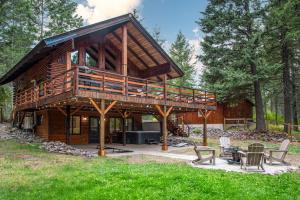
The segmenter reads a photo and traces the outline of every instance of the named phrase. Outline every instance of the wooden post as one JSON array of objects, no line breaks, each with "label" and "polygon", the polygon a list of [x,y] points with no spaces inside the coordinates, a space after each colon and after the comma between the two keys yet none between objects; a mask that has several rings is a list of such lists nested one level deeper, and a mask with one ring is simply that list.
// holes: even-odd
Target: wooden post
[{"label": "wooden post", "polygon": [[104,37],[101,37],[100,42],[98,48],[98,65],[99,69],[104,71],[105,69],[105,42]]},{"label": "wooden post", "polygon": [[86,60],[85,62],[86,58],[86,51],[84,47],[80,47],[78,50],[78,65],[81,66],[85,66],[86,64]]},{"label": "wooden post", "polygon": [[78,74],[79,70],[78,66],[77,68],[76,66],[74,70],[74,75],[73,80],[74,78],[73,85],[74,83],[73,88],[73,94],[76,96],[78,93],[79,77]]},{"label": "wooden post", "polygon": [[67,105],[66,108],[66,144],[70,144],[70,129],[71,129],[70,125],[71,121],[70,116],[70,105]]},{"label": "wooden post", "polygon": [[[66,52],[66,71],[70,70],[71,68],[71,52]],[[64,84],[64,88],[66,89],[70,89],[71,85],[71,76],[68,74],[71,72],[69,72],[65,74],[65,81],[67,82],[65,86]]]},{"label": "wooden post", "polygon": [[204,120],[203,127],[203,146],[207,146],[208,145],[207,138],[207,120],[209,116],[211,113],[211,111],[209,111],[206,109],[199,109],[199,111],[201,114]]},{"label": "wooden post", "polygon": [[99,144],[99,148],[98,155],[101,156],[105,156],[104,139],[105,141],[105,113],[102,112],[105,110],[105,100],[103,99],[101,99],[101,107],[102,113],[100,115],[100,132],[99,130],[100,135],[99,140],[100,138]]},{"label": "wooden post", "polygon": [[163,79],[163,90],[164,100],[166,104],[167,98],[167,87],[166,86],[167,76],[168,75],[164,74]]},{"label": "wooden post", "polygon": [[[167,117],[165,114],[163,117],[163,123],[162,121],[163,127],[163,142],[162,149],[163,151],[167,151],[168,150],[167,139],[168,130],[167,129]],[[164,106],[164,113],[168,112],[167,111],[166,106]]]},{"label": "wooden post", "polygon": [[205,115],[204,119],[203,130],[203,146],[208,146],[207,137],[207,119]]},{"label": "wooden post", "polygon": [[91,98],[89,98],[90,101],[92,105],[93,105],[100,115],[99,134],[100,134],[99,139],[99,148],[98,155],[101,156],[105,156],[105,147],[104,149],[105,141],[105,115],[117,102],[118,101],[113,101],[106,109],[105,106],[105,100],[103,99],[101,99],[101,104],[99,109],[99,107],[95,101]]},{"label": "wooden post", "polygon": [[155,105],[155,106],[160,114],[162,118],[162,136],[163,140],[162,149],[163,151],[167,151],[168,149],[167,141],[168,137],[167,122],[167,118],[171,112],[171,111],[173,108],[174,107],[170,107],[167,111],[167,108],[165,104],[163,109],[163,111],[159,105]]},{"label": "wooden post", "polygon": [[122,71],[121,69],[122,73],[124,82],[123,87],[123,95],[126,95],[128,92],[128,88],[126,86],[127,80],[126,82],[127,74],[127,61],[128,63],[127,56],[127,46],[128,48],[127,43],[127,25],[125,24],[122,28]]}]

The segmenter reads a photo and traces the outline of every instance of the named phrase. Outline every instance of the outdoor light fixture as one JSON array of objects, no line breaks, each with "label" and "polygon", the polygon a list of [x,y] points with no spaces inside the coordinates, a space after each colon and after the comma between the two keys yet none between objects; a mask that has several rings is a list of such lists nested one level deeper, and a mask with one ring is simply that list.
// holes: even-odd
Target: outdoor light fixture
[{"label": "outdoor light fixture", "polygon": [[82,119],[83,121],[87,121],[88,119],[88,117],[87,116],[83,116]]}]

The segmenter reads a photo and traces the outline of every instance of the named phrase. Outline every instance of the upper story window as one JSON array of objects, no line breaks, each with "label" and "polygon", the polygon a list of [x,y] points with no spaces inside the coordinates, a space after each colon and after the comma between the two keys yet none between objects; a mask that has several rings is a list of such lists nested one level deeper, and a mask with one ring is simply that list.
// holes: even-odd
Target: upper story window
[{"label": "upper story window", "polygon": [[97,67],[97,60],[87,52],[86,53],[86,66],[93,67]]},{"label": "upper story window", "polygon": [[75,51],[71,53],[71,60],[72,64],[78,64],[78,51]]}]

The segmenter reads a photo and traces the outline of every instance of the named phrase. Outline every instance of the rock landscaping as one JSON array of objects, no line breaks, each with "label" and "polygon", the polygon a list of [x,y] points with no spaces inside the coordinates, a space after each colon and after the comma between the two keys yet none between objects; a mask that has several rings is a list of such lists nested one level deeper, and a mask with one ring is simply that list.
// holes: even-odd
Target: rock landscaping
[{"label": "rock landscaping", "polygon": [[56,141],[45,142],[45,141],[31,132],[25,131],[16,128],[12,128],[11,129],[10,124],[0,124],[0,139],[16,139],[18,142],[27,144],[32,143],[40,144],[40,148],[45,150],[49,152],[51,152],[63,154],[81,156],[88,157],[88,158],[97,156],[97,155],[91,152],[77,148],[74,147],[70,145],[68,145],[62,142]]},{"label": "rock landscaping", "polygon": [[[246,130],[238,130],[240,131],[232,130],[224,131],[220,129],[208,129],[208,130],[207,134],[209,138],[218,138],[222,136],[225,136],[230,137],[234,139],[245,140],[256,140],[269,141],[280,142],[289,137],[287,133],[269,132],[264,132],[258,133],[254,131]],[[190,135],[193,137],[202,137],[202,133],[195,133],[192,131],[193,133]]]}]

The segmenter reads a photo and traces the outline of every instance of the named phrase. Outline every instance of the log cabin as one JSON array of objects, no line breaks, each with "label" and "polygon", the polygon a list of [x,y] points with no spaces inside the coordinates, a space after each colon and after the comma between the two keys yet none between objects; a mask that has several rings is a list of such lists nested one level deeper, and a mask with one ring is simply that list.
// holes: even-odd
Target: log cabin
[{"label": "log cabin", "polygon": [[128,142],[128,137],[133,141],[138,140],[135,134],[140,133],[143,140],[157,138],[154,131],[144,131],[142,125],[142,116],[150,114],[157,117],[161,122],[160,137],[162,144],[162,150],[167,150],[168,124],[168,117],[171,113],[190,112],[196,112],[200,111],[204,114],[216,109],[216,103],[214,94],[205,91],[168,84],[167,80],[184,76],[180,68],[157,43],[135,18],[131,14],[127,14],[90,25],[42,40],[9,71],[0,80],[1,85],[12,82],[14,94],[13,100],[14,108],[14,120],[19,126],[24,123],[25,117],[32,125],[35,133],[46,140],[65,142],[69,144],[80,144],[99,143],[99,156],[105,156],[105,143],[111,142],[115,139],[122,142]]}]

